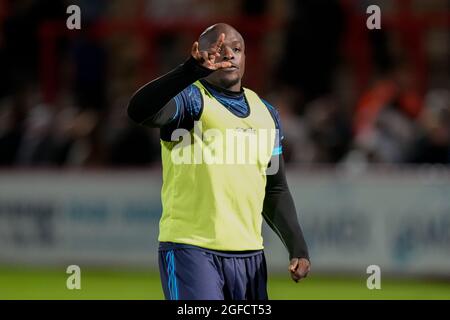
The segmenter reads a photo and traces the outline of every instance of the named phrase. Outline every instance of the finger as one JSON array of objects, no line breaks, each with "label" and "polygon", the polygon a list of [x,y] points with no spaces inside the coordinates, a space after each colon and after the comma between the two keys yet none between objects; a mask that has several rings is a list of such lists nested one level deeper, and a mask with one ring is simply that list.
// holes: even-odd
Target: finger
[{"label": "finger", "polygon": [[308,274],[308,271],[304,269],[302,270],[297,270],[299,271],[295,273],[301,278],[306,278]]},{"label": "finger", "polygon": [[294,273],[291,273],[291,276],[292,280],[296,282],[297,283],[300,279],[300,277]]},{"label": "finger", "polygon": [[300,281],[304,278],[306,277],[299,274],[296,272],[294,273],[292,273],[292,278],[295,282],[299,282]]},{"label": "finger", "polygon": [[227,61],[223,61],[223,62],[216,63],[214,64],[217,69],[226,68],[231,67],[232,65],[232,63]]},{"label": "finger", "polygon": [[310,268],[310,267],[309,263],[300,263],[299,266],[298,271],[304,274],[307,274],[309,272]]},{"label": "finger", "polygon": [[295,272],[298,267],[299,261],[299,259],[295,258],[293,258],[290,263],[289,267],[289,271],[294,272]]},{"label": "finger", "polygon": [[214,52],[214,50],[210,50],[212,51],[208,53],[212,56],[214,56],[214,58],[219,57],[220,57],[221,53],[220,55],[220,52]]},{"label": "finger", "polygon": [[296,273],[300,278],[304,278],[307,277],[307,276],[309,272],[309,266],[300,266],[296,272]]},{"label": "finger", "polygon": [[209,52],[208,56],[208,60],[213,64],[215,64],[216,56],[215,54],[210,54]]},{"label": "finger", "polygon": [[303,272],[308,273],[310,269],[310,263],[309,261],[305,259],[301,259],[299,265],[302,271],[305,271]]},{"label": "finger", "polygon": [[220,57],[220,52],[218,51],[221,51],[216,48],[216,44],[214,44],[213,47],[212,46],[209,50],[209,54],[212,55],[217,55],[215,56],[219,55]]},{"label": "finger", "polygon": [[203,61],[201,62],[204,63],[208,63],[209,65],[209,57],[207,52],[206,51],[202,51],[200,52],[199,53],[199,54]]},{"label": "finger", "polygon": [[214,52],[220,52],[220,51],[225,39],[225,34],[223,33],[222,32],[219,36],[217,41],[213,48]]},{"label": "finger", "polygon": [[191,54],[194,58],[198,58],[199,56],[199,44],[196,40],[196,42],[194,42],[191,50]]}]

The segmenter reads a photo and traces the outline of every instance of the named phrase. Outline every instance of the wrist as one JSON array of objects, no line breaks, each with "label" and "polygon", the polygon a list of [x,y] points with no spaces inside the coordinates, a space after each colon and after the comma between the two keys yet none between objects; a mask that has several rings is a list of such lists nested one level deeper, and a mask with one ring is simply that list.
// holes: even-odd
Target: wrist
[{"label": "wrist", "polygon": [[289,259],[291,260],[295,258],[300,259],[305,259],[309,261],[310,261],[309,255],[307,251],[303,250],[295,250],[295,251],[290,253],[289,255]]},{"label": "wrist", "polygon": [[210,69],[209,69],[201,65],[194,57],[190,56],[182,65],[183,69],[187,72],[188,72],[192,75],[195,76],[196,79],[200,79],[205,77],[215,71]]}]

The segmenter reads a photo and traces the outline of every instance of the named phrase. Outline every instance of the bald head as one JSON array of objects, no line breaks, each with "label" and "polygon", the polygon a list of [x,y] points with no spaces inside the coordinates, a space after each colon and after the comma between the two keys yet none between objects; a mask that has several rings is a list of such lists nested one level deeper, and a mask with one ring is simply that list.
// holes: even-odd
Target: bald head
[{"label": "bald head", "polygon": [[235,28],[228,24],[224,23],[217,23],[207,28],[200,34],[199,39],[199,44],[200,48],[205,49],[209,48],[213,44],[217,41],[221,33],[224,33],[226,39],[240,41],[244,46],[244,40],[242,36]]}]

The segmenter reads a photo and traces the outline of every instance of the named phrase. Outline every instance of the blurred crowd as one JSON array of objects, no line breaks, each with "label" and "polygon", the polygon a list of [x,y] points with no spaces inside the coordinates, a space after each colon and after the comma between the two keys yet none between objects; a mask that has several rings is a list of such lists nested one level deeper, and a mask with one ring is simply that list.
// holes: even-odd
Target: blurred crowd
[{"label": "blurred crowd", "polygon": [[[141,127],[130,122],[126,114],[126,106],[131,95],[139,86],[176,66],[187,58],[193,37],[171,29],[158,35],[148,44],[130,30],[117,30],[99,35],[94,32],[97,21],[133,21],[137,19],[163,25],[189,20],[205,27],[217,20],[234,24],[248,42],[247,70],[243,83],[256,91],[278,109],[282,120],[284,158],[291,163],[351,165],[357,163],[383,163],[448,164],[450,160],[450,104],[449,23],[429,25],[418,34],[404,26],[385,23],[381,30],[366,30],[366,6],[379,3],[383,15],[409,14],[416,16],[450,12],[447,1],[403,1],[305,0],[301,1],[249,0],[219,1],[194,0],[70,1],[32,0],[16,1],[0,0],[0,167],[65,167],[74,166],[93,167],[145,166],[160,162],[159,130]],[[62,33],[52,47],[56,55],[49,66],[43,58],[42,26],[49,21],[58,21],[65,27],[66,9],[69,4],[78,4],[82,11],[82,30]],[[55,73],[56,94],[49,100],[44,83],[51,72]],[[401,41],[402,35],[417,40],[412,45],[421,55],[410,54],[410,48]],[[264,27],[256,31],[246,25],[246,21],[262,21]],[[362,17],[359,31],[355,32],[354,16]],[[149,50],[153,61],[142,59],[143,54]],[[357,63],[365,51],[367,58],[365,63]]]}]

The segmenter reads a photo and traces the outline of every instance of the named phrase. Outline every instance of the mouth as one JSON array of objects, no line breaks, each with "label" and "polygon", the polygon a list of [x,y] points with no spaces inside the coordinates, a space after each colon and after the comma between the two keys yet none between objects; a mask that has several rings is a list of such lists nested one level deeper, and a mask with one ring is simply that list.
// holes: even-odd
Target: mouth
[{"label": "mouth", "polygon": [[230,67],[224,68],[221,70],[229,72],[235,71],[239,69],[237,66],[233,65]]}]

